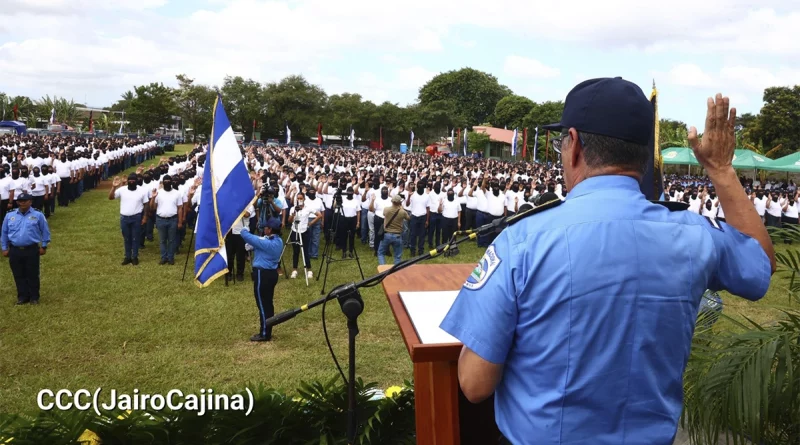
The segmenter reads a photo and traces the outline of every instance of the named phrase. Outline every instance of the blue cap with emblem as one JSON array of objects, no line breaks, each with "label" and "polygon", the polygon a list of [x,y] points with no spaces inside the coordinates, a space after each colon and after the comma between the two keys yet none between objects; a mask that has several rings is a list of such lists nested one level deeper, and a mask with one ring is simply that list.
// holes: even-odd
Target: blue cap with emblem
[{"label": "blue cap with emblem", "polygon": [[22,192],[19,196],[15,198],[17,202],[18,201],[28,201],[32,200],[32,196],[25,192]]},{"label": "blue cap with emblem", "polygon": [[640,88],[635,84],[620,77],[591,79],[580,83],[570,91],[566,98],[561,122],[544,126],[546,130],[557,131],[573,128],[583,132],[605,136],[643,145],[647,145],[653,134],[654,111],[651,103]]}]

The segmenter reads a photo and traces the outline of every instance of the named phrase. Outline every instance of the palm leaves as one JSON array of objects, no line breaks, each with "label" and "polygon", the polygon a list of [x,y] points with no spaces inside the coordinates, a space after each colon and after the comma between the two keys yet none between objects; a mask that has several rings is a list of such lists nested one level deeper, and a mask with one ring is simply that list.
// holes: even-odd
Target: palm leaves
[{"label": "palm leaves", "polygon": [[[744,323],[722,315],[735,326],[732,330],[716,331],[698,326],[694,339],[691,357],[686,371],[683,422],[696,444],[716,444],[719,436],[723,435],[735,444],[746,443],[777,445],[800,445],[800,340],[800,311],[789,308],[777,309],[782,316],[779,320],[766,324],[759,324],[745,317]],[[791,303],[794,294],[800,287],[797,276],[800,271],[800,252],[795,248],[776,255],[779,266],[779,273],[787,283]],[[790,240],[800,243],[800,231],[790,228],[769,230],[775,242]]]}]

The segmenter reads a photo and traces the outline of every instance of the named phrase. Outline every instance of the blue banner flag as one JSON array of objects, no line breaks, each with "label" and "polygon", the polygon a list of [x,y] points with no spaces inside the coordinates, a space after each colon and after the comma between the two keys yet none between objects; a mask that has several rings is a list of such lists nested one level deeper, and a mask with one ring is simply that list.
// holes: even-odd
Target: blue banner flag
[{"label": "blue banner flag", "polygon": [[464,130],[464,147],[463,145],[464,156],[467,156],[468,140],[468,132],[466,127]]},{"label": "blue banner flag", "polygon": [[202,288],[208,286],[217,278],[228,272],[227,256],[225,248],[225,237],[231,229],[235,222],[240,220],[248,207],[255,201],[256,195],[228,118],[225,112],[221,98],[218,96],[215,103],[210,143],[206,157],[196,229],[195,256],[195,283]]},{"label": "blue banner flag", "polygon": [[535,163],[537,159],[537,155],[538,137],[538,125],[535,129],[534,145],[533,150],[533,162]]}]

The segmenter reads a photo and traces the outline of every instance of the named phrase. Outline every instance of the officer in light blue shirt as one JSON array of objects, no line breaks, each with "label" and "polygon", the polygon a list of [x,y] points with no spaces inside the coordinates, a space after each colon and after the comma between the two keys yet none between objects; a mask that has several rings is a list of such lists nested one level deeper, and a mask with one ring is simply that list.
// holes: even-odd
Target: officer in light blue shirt
[{"label": "officer in light blue shirt", "polygon": [[22,305],[27,303],[38,304],[40,296],[40,256],[45,255],[47,247],[50,242],[50,232],[45,216],[36,209],[31,208],[32,198],[27,192],[23,192],[17,199],[18,208],[7,213],[2,223],[2,229],[0,233],[0,244],[3,256],[8,258],[17,289],[17,305]]},{"label": "officer in light blue shirt", "polygon": [[265,236],[261,237],[251,234],[247,225],[242,230],[241,235],[245,242],[253,247],[254,253],[252,277],[254,285],[254,293],[260,317],[260,332],[251,337],[251,341],[270,341],[272,336],[272,328],[266,326],[266,320],[274,315],[274,306],[273,302],[274,290],[278,280],[277,270],[283,248],[283,242],[280,235],[281,223],[280,219],[275,217],[267,220],[264,226]]},{"label": "officer in light blue shirt", "polygon": [[640,190],[640,181],[652,154],[648,150],[654,119],[653,107],[638,86],[619,78],[589,80],[578,85],[567,96],[561,123],[551,126],[562,134],[553,144],[562,155],[567,198],[536,209],[535,214],[510,226],[497,237],[465,284],[440,327],[464,343],[458,368],[460,386],[468,399],[476,403],[493,395],[498,428],[513,444],[630,445],[672,445],[682,409],[683,373],[688,359],[701,297],[705,290],[725,290],[749,300],[758,300],[766,293],[775,265],[773,246],[763,224],[745,194],[732,167],[735,111],[721,95],[709,100],[705,132],[701,143],[694,127],[689,131],[693,150],[713,182],[726,213],[726,223],[648,201]]}]

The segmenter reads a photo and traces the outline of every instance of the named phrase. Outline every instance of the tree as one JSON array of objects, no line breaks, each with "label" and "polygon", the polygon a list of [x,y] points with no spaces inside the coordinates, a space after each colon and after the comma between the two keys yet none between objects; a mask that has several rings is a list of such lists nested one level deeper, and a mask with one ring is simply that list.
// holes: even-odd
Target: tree
[{"label": "tree", "polygon": [[659,145],[660,149],[663,149],[671,147],[688,147],[688,130],[686,124],[680,121],[668,119],[660,119],[659,124]]},{"label": "tree", "polygon": [[484,133],[476,132],[469,132],[467,136],[468,154],[472,154],[474,152],[481,153],[481,154],[485,152],[487,144],[490,142],[490,138],[488,134]]},{"label": "tree", "polygon": [[204,85],[195,84],[194,80],[183,74],[175,76],[180,84],[176,92],[176,107],[184,122],[187,122],[192,130],[192,141],[199,135],[205,135],[210,133],[212,126],[213,109],[216,97],[216,93],[210,88]]},{"label": "tree", "polygon": [[457,71],[450,71],[436,76],[419,89],[419,101],[422,106],[440,101],[450,104],[452,108],[448,110],[448,114],[456,121],[462,122],[466,125],[472,125],[489,120],[498,102],[504,97],[512,94],[509,88],[499,83],[496,77],[490,74],[469,68],[464,68]]},{"label": "tree", "polygon": [[234,128],[247,133],[252,133],[253,129],[253,121],[259,119],[266,114],[263,97],[261,84],[255,80],[249,79],[244,79],[239,76],[234,77],[226,76],[221,90],[224,106],[229,119]]},{"label": "tree", "polygon": [[501,99],[497,104],[494,111],[494,118],[493,125],[499,127],[518,128],[522,128],[524,124],[524,119],[536,104],[526,97],[515,95],[510,95]]},{"label": "tree", "polygon": [[327,121],[329,122],[328,128],[330,129],[329,134],[336,134],[342,137],[343,141],[349,137],[351,126],[359,124],[362,113],[362,108],[363,104],[361,96],[358,94],[344,93],[340,95],[333,95],[328,98],[326,110]]},{"label": "tree", "polygon": [[798,149],[800,138],[800,86],[792,87],[772,87],[765,90],[763,98],[765,104],[762,108],[759,116],[756,121],[758,125],[754,135],[759,137],[765,148],[770,148],[780,146],[785,150],[793,152]]},{"label": "tree", "polygon": [[140,129],[150,133],[154,132],[159,128],[173,121],[172,116],[176,113],[174,97],[175,97],[174,91],[170,88],[165,86],[161,83],[150,83],[149,85],[137,86],[134,89],[135,95],[129,104],[126,114],[126,118],[130,123],[131,129]]},{"label": "tree", "polygon": [[321,87],[309,83],[303,76],[296,75],[286,77],[277,83],[271,83],[266,86],[263,97],[267,105],[267,111],[265,124],[271,132],[285,131],[285,124],[289,126],[293,139],[304,139],[316,134],[317,126],[322,116],[327,99],[327,95]]}]

